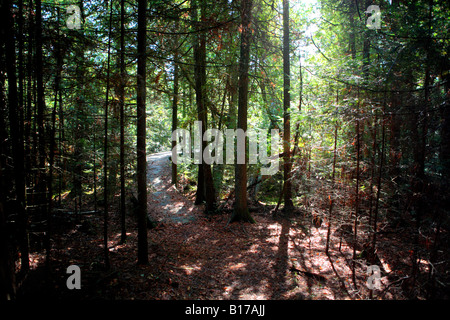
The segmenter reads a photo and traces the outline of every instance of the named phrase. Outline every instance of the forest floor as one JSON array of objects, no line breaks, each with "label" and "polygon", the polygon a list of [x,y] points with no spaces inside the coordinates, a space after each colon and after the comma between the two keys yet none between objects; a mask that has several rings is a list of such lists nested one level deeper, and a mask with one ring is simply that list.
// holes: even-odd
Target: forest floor
[{"label": "forest floor", "polygon": [[[137,265],[137,228],[135,216],[129,211],[126,222],[127,238],[125,243],[120,242],[120,217],[116,208],[111,208],[109,226],[109,253],[111,268],[105,272],[103,265],[103,213],[69,214],[60,211],[54,215],[55,231],[51,254],[51,277],[45,277],[45,253],[37,252],[31,254],[32,263],[30,275],[22,295],[27,298],[33,297],[95,299],[286,299],[367,299],[371,296],[367,284],[369,263],[361,256],[362,248],[358,247],[358,259],[355,264],[355,278],[352,277],[352,255],[351,236],[341,231],[345,228],[332,225],[329,254],[325,254],[327,231],[326,221],[318,227],[314,227],[310,214],[300,209],[290,214],[280,213],[273,218],[273,206],[258,205],[258,210],[251,212],[257,223],[228,223],[229,213],[206,215],[202,214],[202,206],[194,206],[192,200],[170,184],[170,163],[168,152],[149,156],[149,211],[152,220],[157,221],[156,227],[148,230],[149,254],[149,265]],[[410,239],[401,232],[387,232],[379,235],[380,247],[378,253],[381,276],[380,289],[372,292],[373,299],[407,299],[405,292],[410,266],[410,259],[404,246]],[[66,268],[73,263],[81,267],[81,290],[68,290],[66,286]],[[420,269],[427,276],[427,267],[425,262]]]}]

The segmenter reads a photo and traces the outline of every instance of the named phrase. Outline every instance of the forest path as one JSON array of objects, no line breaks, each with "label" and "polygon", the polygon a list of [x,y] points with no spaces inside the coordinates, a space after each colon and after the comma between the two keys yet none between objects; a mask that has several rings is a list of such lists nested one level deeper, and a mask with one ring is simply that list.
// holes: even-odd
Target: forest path
[{"label": "forest path", "polygon": [[195,206],[192,201],[183,196],[171,183],[171,151],[167,151],[148,155],[147,160],[148,167],[147,178],[150,189],[148,197],[149,199],[149,215],[152,220],[166,223],[170,222],[175,223],[187,223],[195,220],[200,213],[198,206]]}]

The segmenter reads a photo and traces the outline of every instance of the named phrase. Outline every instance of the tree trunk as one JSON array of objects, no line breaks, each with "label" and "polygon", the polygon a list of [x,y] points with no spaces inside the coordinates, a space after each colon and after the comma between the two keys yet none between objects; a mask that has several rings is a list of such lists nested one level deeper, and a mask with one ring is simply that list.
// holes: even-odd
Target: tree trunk
[{"label": "tree trunk", "polygon": [[[332,213],[334,202],[334,195],[330,195],[329,203],[330,205],[329,209],[327,233],[326,244],[325,252],[328,256],[330,238],[331,232],[331,227]],[[337,122],[335,126],[334,139],[333,161],[332,168],[332,180],[331,184],[333,191],[335,187],[335,170],[336,166],[337,150],[337,145],[338,127]]]},{"label": "tree trunk", "polygon": [[[293,160],[300,151],[298,144],[299,139],[300,135],[300,122],[297,122],[296,125],[293,150],[290,154],[291,159],[289,168],[288,172],[291,172],[293,164]],[[300,79],[299,98],[299,103],[298,108],[300,113],[302,109],[303,93],[303,80],[301,60],[301,55],[300,53],[299,64],[299,75]],[[274,217],[277,213],[281,202],[286,190],[286,179],[284,179],[283,183],[277,204],[273,212]],[[263,98],[266,103],[265,95],[263,92]]]},{"label": "tree trunk", "polygon": [[[201,39],[205,40],[203,32],[197,31],[194,40],[193,50],[194,58],[194,86],[196,97],[197,112],[198,116],[198,121],[201,121],[202,128],[199,132],[201,138],[200,141],[202,140],[204,129],[206,125],[203,118],[204,114],[203,82],[202,81],[202,66],[204,66],[206,55],[205,57],[206,51],[202,51],[202,45],[206,44]],[[197,188],[195,201],[195,205],[203,203],[206,199],[204,171],[203,166],[204,164],[202,160],[198,167]],[[198,8],[197,1],[193,0],[192,19],[194,23],[194,30],[199,30],[201,27],[198,21]],[[201,141],[201,153],[203,150],[203,144]],[[194,146],[195,149],[198,146]]]},{"label": "tree trunk", "polygon": [[[250,47],[250,43],[252,31],[251,28],[251,22],[252,0],[241,0],[241,24],[242,28],[241,37],[240,58],[239,67],[239,79],[238,88],[239,92],[238,101],[238,119],[237,128],[242,129],[245,133],[247,130],[248,89],[249,79],[248,71],[249,69]],[[254,223],[255,221],[248,211],[247,186],[247,151],[244,147],[245,157],[245,164],[235,164],[235,201],[234,210],[229,222],[238,221],[245,221]]]},{"label": "tree trunk", "polygon": [[[363,67],[362,65],[363,77],[366,82],[367,82],[369,78],[370,57],[370,31],[367,27],[364,32],[363,53]],[[372,1],[373,0],[366,0],[364,4],[364,8],[368,8]]]},{"label": "tree trunk", "polygon": [[38,128],[39,150],[39,169],[40,175],[43,179],[39,179],[39,182],[44,179],[45,163],[46,154],[45,153],[45,138],[44,123],[45,101],[44,93],[43,72],[43,63],[42,40],[42,21],[41,4],[41,0],[36,0],[36,32],[35,36],[36,40],[36,73],[37,95],[37,120]]},{"label": "tree trunk", "polygon": [[284,32],[283,41],[283,71],[284,75],[283,94],[284,127],[283,141],[284,159],[284,210],[288,211],[292,210],[293,206],[292,198],[291,167],[290,142],[290,60],[289,49],[290,45],[289,36],[289,0],[283,0],[283,34]]},{"label": "tree trunk", "polygon": [[121,227],[121,243],[125,243],[126,239],[126,219],[125,221],[126,213],[126,205],[125,200],[126,196],[125,185],[125,118],[124,114],[125,94],[126,79],[125,60],[125,0],[121,0],[120,23],[121,24],[120,31],[120,94],[119,98],[120,118],[120,205]]},{"label": "tree trunk", "polygon": [[[425,211],[426,181],[425,167],[426,163],[427,149],[428,116],[428,111],[430,96],[430,84],[432,83],[430,65],[431,67],[430,55],[431,35],[433,0],[429,0],[429,13],[428,22],[429,26],[428,35],[425,46],[426,50],[425,63],[424,88],[423,108],[420,113],[422,116],[422,123],[417,122],[417,126],[420,126],[421,132],[417,140],[418,144],[415,162],[415,174],[413,186],[413,194],[417,195],[415,206],[416,210],[416,229],[414,239],[413,241],[414,245],[412,257],[412,286],[413,288],[419,275],[420,271],[418,260],[420,259],[419,252],[419,244],[420,230],[422,222],[422,217]],[[420,114],[416,119],[420,120]]]},{"label": "tree trunk", "polygon": [[[15,278],[13,260],[11,256],[11,250],[9,242],[6,220],[7,216],[3,208],[6,202],[7,186],[6,178],[3,173],[5,168],[8,150],[7,146],[8,134],[6,130],[6,98],[5,94],[6,90],[5,81],[6,76],[4,71],[5,69],[4,48],[3,43],[0,43],[0,126],[0,301],[15,299]],[[0,11],[9,12],[6,7],[0,6]],[[4,30],[1,30],[2,38]]]},{"label": "tree trunk", "polygon": [[45,110],[46,109],[45,102],[45,98],[43,73],[43,54],[42,31],[42,23],[41,0],[36,0],[36,32],[35,36],[36,44],[36,74],[37,96],[37,115],[38,137],[38,164],[36,190],[37,194],[36,200],[39,207],[39,212],[42,218],[44,218],[48,221],[47,186],[46,157],[46,136],[44,124]]},{"label": "tree trunk", "polygon": [[[174,76],[173,90],[172,113],[172,133],[176,130],[178,126],[177,120],[178,116],[178,100],[179,82],[178,59],[178,36],[175,36],[175,41],[174,45],[175,49],[174,56]],[[177,164],[172,160],[172,184],[177,185]],[[172,140],[172,149],[175,148],[177,142]],[[178,23],[176,23],[176,31],[178,28]]]},{"label": "tree trunk", "polygon": [[14,33],[14,27],[11,9],[12,5],[11,1],[7,0],[3,2],[1,13],[2,21],[4,21],[2,33],[5,45],[5,57],[6,71],[8,83],[8,101],[10,132],[12,147],[14,180],[16,199],[18,205],[19,225],[19,241],[21,256],[21,272],[26,273],[29,269],[29,256],[28,235],[27,231],[28,225],[28,220],[25,209],[25,198],[24,167],[23,161],[24,157],[23,140],[20,134],[20,129],[18,111],[17,83],[15,61],[15,42],[13,37]]},{"label": "tree trunk", "polygon": [[138,264],[148,264],[147,220],[147,172],[146,149],[146,18],[147,0],[138,0],[138,33],[137,38],[138,44],[137,89],[137,180],[138,202]]},{"label": "tree trunk", "polygon": [[[206,35],[203,31],[198,33],[194,45],[194,52],[195,68],[194,72],[196,97],[198,119],[201,123],[201,137],[203,137],[207,127],[207,111],[205,90],[206,86]],[[202,160],[199,165],[197,190],[195,204],[199,204],[206,201],[206,212],[211,212],[215,210],[215,191],[212,177],[211,166]],[[206,12],[206,4],[204,0],[200,1],[201,16],[201,20],[204,21]],[[197,30],[201,29],[203,25],[197,22],[197,6],[195,6],[193,12],[193,20],[196,25]],[[205,149],[208,142],[201,140],[201,154]]]},{"label": "tree trunk", "polygon": [[[75,125],[73,135],[74,141],[73,162],[74,160],[73,177],[73,187],[72,191],[74,199],[76,212],[81,211],[81,205],[82,191],[83,161],[82,157],[83,151],[83,146],[81,142],[84,135],[85,121],[85,69],[85,45],[82,41],[79,45],[80,47],[77,56],[76,79],[78,94],[74,119]],[[79,2],[81,20],[82,20],[80,32],[84,32],[84,16],[83,1]]]},{"label": "tree trunk", "polygon": [[24,10],[23,0],[18,0],[18,18],[17,16],[18,31],[17,35],[18,41],[18,95],[20,127],[20,134],[23,138],[24,126],[24,77],[23,54],[23,49],[24,45],[23,40],[24,36],[23,35],[24,15],[23,8]]},{"label": "tree trunk", "polygon": [[[15,287],[14,270],[12,261],[10,253],[10,247],[8,239],[8,232],[6,222],[6,217],[5,213],[3,209],[4,205],[4,198],[5,197],[1,196],[0,201],[0,301],[9,300],[13,300],[15,297]],[[0,162],[0,179],[3,179],[2,174],[3,167]],[[0,192],[4,195],[6,190],[1,189]]]},{"label": "tree trunk", "polygon": [[[27,47],[28,51],[27,56],[27,83],[26,106],[24,131],[25,147],[25,170],[28,175],[31,171],[33,161],[32,152],[32,140],[33,134],[31,133],[32,125],[32,76],[34,67],[33,60],[34,27],[33,20],[30,18],[28,22],[28,28]],[[29,2],[29,7],[27,13],[31,18],[33,10],[32,6],[33,1],[31,0]]]},{"label": "tree trunk", "polygon": [[[440,161],[442,168],[442,170],[444,190],[448,190],[450,187],[450,73],[447,73],[442,77],[445,83],[444,88],[444,92],[446,92],[445,100],[441,107],[441,113],[442,123],[441,130],[440,157]],[[441,70],[441,74],[445,72],[450,69],[450,62],[446,61]],[[444,203],[448,204],[448,201],[450,201],[450,196],[448,193],[444,198]],[[446,205],[444,206],[447,208],[450,206]]]},{"label": "tree trunk", "polygon": [[353,60],[356,58],[356,44],[354,15],[355,13],[355,1],[357,0],[349,0],[349,21],[350,25],[349,40],[349,51]]},{"label": "tree trunk", "polygon": [[376,195],[374,211],[373,215],[373,235],[371,247],[373,252],[375,251],[377,238],[376,239],[377,231],[378,215],[379,207],[379,203],[381,192],[381,182],[383,171],[384,160],[385,154],[385,106],[386,100],[383,103],[383,113],[381,121],[382,121],[382,137],[381,148],[379,162],[379,168],[377,186],[377,191]]},{"label": "tree trunk", "polygon": [[58,98],[60,87],[61,78],[63,62],[61,49],[59,24],[60,18],[60,11],[57,7],[57,42],[55,47],[56,61],[56,69],[54,93],[54,104],[52,114],[50,141],[49,156],[50,154],[49,164],[48,187],[48,196],[47,200],[48,204],[47,219],[47,232],[45,240],[46,256],[46,263],[50,270],[50,261],[51,245],[50,238],[52,234],[51,215],[52,210],[53,206],[53,201],[52,197],[53,193],[53,172],[54,160],[56,141],[55,135],[56,131],[56,116],[58,104],[59,99]]},{"label": "tree trunk", "polygon": [[[368,218],[369,220],[368,222],[370,226],[372,224],[373,210],[373,190],[375,175],[375,164],[377,151],[378,119],[376,112],[375,114],[375,118],[374,118],[371,130],[370,129],[372,136],[372,143],[371,164],[370,163],[371,171],[370,179],[369,194],[370,192],[369,201],[369,214]],[[369,241],[370,239],[370,233],[369,235]]]},{"label": "tree trunk", "polygon": [[[105,268],[107,271],[110,267],[109,257],[108,240],[109,201],[108,197],[109,193],[108,186],[108,132],[109,99],[110,83],[110,57],[112,30],[112,22],[113,6],[111,1],[110,15],[109,20],[108,50],[107,51],[107,71],[106,86],[105,103],[104,126],[104,156],[103,160],[104,172],[104,210],[103,239]],[[105,6],[108,7],[108,1]]]},{"label": "tree trunk", "polygon": [[[360,167],[360,122],[359,101],[357,101],[357,105],[356,134],[356,175],[355,198],[355,207],[354,228],[353,249],[352,272],[352,277],[355,288],[356,288],[356,264],[355,266],[356,260],[356,253],[357,235],[358,231],[357,226],[358,226],[359,208],[360,203],[359,199]],[[358,91],[358,100],[359,100],[359,89]]]}]

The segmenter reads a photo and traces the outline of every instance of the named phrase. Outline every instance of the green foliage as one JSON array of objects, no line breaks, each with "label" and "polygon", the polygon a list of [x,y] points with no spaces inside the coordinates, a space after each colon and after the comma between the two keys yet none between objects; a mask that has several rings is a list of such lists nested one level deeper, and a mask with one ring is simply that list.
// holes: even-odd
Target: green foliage
[{"label": "green foliage", "polygon": [[[299,150],[292,170],[299,172],[311,169],[312,176],[329,179],[334,149],[334,133],[337,126],[338,164],[347,164],[353,171],[356,158],[355,122],[360,123],[361,163],[365,168],[378,165],[380,159],[381,127],[384,122],[386,131],[387,170],[385,177],[396,167],[406,180],[418,161],[416,138],[426,135],[425,170],[428,176],[438,176],[446,172],[445,158],[439,150],[443,143],[441,108],[447,98],[449,39],[448,10],[443,4],[426,1],[402,1],[396,5],[381,1],[382,22],[380,30],[369,30],[366,26],[367,14],[359,1],[356,8],[353,1],[324,0],[291,3],[290,21],[291,49],[291,112],[292,146],[296,136]],[[83,24],[81,30],[69,30],[65,24],[67,3],[62,0],[43,3],[45,72],[47,116],[54,104],[54,89],[59,45],[62,54],[61,105],[57,102],[56,133],[60,157],[56,164],[66,179],[72,175],[70,171],[80,166],[83,183],[101,186],[103,177],[104,122],[105,98],[109,104],[109,121],[108,142],[112,179],[118,174],[119,135],[119,97],[121,80],[125,83],[125,140],[127,176],[134,170],[136,134],[136,43],[135,34],[137,17],[135,6],[125,1],[125,54],[126,76],[122,79],[119,68],[120,28],[120,1],[113,2],[111,39],[108,38],[110,22],[108,2],[91,1],[82,5]],[[197,35],[192,20],[192,3],[188,1],[149,1],[148,12],[147,91],[147,153],[170,150],[174,64],[179,66],[178,127],[191,130],[198,117],[195,99],[192,43]],[[232,1],[223,1],[214,6],[207,5],[201,25],[206,35],[206,97],[208,128],[235,128],[238,94],[237,90],[241,32],[239,4]],[[283,120],[282,27],[282,1],[269,3],[254,1],[250,66],[250,90],[248,116],[249,128],[282,129]],[[214,182],[222,195],[233,187],[233,166],[214,165]],[[189,180],[195,180],[195,165],[179,167]],[[424,114],[424,87],[427,75],[429,83],[427,110]],[[111,40],[110,74],[107,78],[107,44]],[[251,166],[248,174],[257,174],[259,166]],[[33,55],[25,44],[23,56]],[[399,128],[394,126],[393,115],[398,115]],[[304,175],[297,174],[299,183],[303,183]],[[105,97],[107,83],[110,87],[109,97]],[[364,169],[365,179],[370,169]],[[427,127],[421,127],[426,118]]]}]

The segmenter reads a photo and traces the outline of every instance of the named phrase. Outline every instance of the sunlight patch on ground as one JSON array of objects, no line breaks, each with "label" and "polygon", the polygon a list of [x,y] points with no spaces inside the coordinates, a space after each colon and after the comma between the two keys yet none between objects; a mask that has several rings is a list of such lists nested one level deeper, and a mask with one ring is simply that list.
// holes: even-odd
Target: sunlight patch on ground
[{"label": "sunlight patch on ground", "polygon": [[262,282],[258,284],[258,287],[252,286],[247,286],[243,289],[243,282],[236,280],[231,283],[233,284],[223,287],[222,297],[226,299],[231,299],[229,298],[240,300],[267,300],[269,297],[268,293],[266,292],[269,285],[267,280],[263,280]]},{"label": "sunlight patch on ground", "polygon": [[180,265],[182,266],[178,267],[186,273],[186,275],[190,275],[194,273],[194,272],[198,272],[201,271],[202,267],[197,265]]},{"label": "sunlight patch on ground", "polygon": [[229,270],[234,271],[232,270],[237,270],[245,268],[247,264],[239,262],[240,263],[233,263],[229,264],[226,268]]},{"label": "sunlight patch on ground", "polygon": [[[244,300],[265,300],[268,298],[266,294],[263,292],[258,292],[260,291],[255,292],[253,289],[255,288],[245,288],[241,294],[240,293],[239,299]],[[265,287],[263,284],[261,287]]]},{"label": "sunlight patch on ground", "polygon": [[252,244],[250,248],[247,251],[247,252],[252,253],[258,253],[259,251],[260,245],[258,244]]}]

